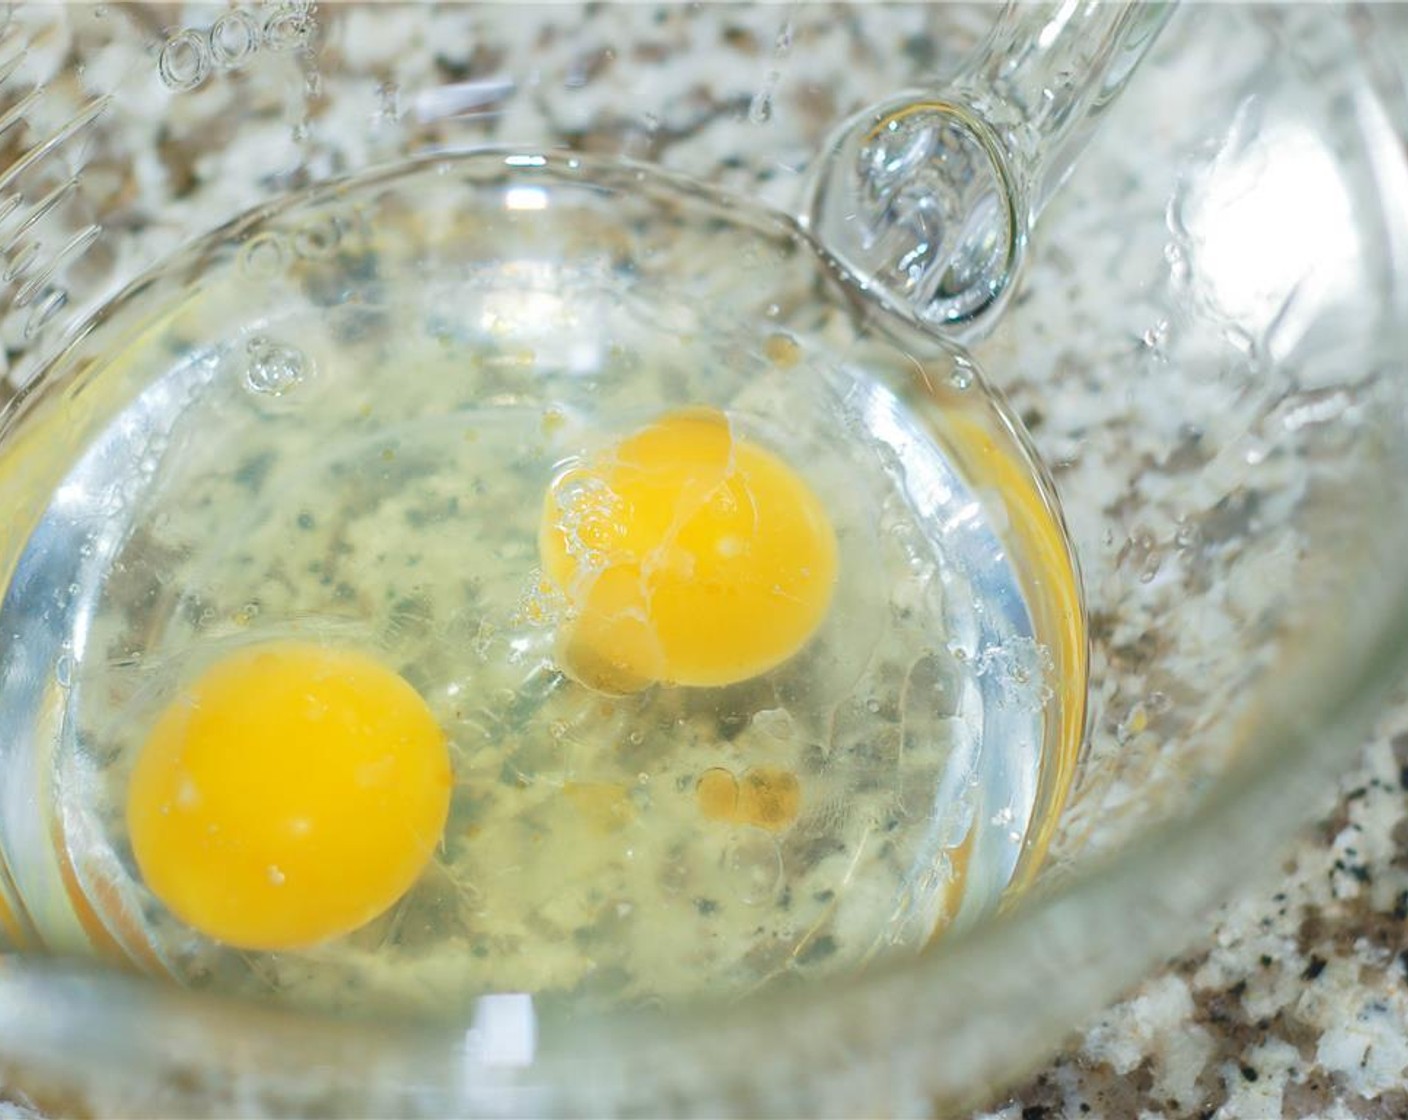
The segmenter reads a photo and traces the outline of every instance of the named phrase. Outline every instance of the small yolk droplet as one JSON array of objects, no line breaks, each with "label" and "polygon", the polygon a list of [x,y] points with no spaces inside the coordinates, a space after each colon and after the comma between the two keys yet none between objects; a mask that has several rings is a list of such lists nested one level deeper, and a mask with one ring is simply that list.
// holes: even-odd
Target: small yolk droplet
[{"label": "small yolk droplet", "polygon": [[230,655],[207,670],[160,714],[137,759],[128,789],[126,819],[133,850],[145,884],[179,919],[212,938],[249,950],[304,947],[349,932],[386,910],[410,887],[430,859],[446,822],[452,778],[445,738],[422,698],[403,678],[363,654],[292,641],[250,647]]},{"label": "small yolk droplet", "polygon": [[578,681],[605,692],[632,692],[658,681],[689,686],[725,686],[763,673],[793,656],[818,629],[830,606],[838,571],[835,534],[820,502],[803,480],[774,454],[733,435],[723,413],[699,409],[668,414],[596,457],[561,471],[548,491],[539,537],[544,573],[566,599],[569,611],[559,628],[558,655],[563,668]]},{"label": "small yolk droplet", "polygon": [[696,785],[696,800],[701,813],[709,819],[750,825],[772,831],[779,831],[792,823],[799,813],[801,801],[800,782],[792,771],[777,767],[761,766],[748,769],[739,779],[723,768],[713,768],[702,774]]},{"label": "small yolk droplet", "polygon": [[731,772],[722,768],[712,768],[701,775],[696,786],[696,800],[702,814],[708,819],[730,821],[736,818],[739,795],[738,782]]}]

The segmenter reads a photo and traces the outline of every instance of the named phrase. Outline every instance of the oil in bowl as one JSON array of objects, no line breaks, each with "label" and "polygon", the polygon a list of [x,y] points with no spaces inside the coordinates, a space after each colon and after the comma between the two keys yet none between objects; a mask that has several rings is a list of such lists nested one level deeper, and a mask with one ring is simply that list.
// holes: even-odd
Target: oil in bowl
[{"label": "oil in bowl", "polygon": [[101,953],[185,983],[316,1006],[458,1013],[486,992],[529,992],[572,1009],[725,997],[852,970],[989,914],[1031,877],[1067,786],[1081,736],[1086,664],[1078,581],[1049,487],[1003,407],[960,356],[867,320],[831,288],[803,237],[787,223],[651,174],[569,158],[478,155],[413,164],[308,195],[225,228],[120,300],[4,418],[0,493],[19,513],[4,543],[0,705],[8,803],[0,827],[0,906],[16,943]]}]

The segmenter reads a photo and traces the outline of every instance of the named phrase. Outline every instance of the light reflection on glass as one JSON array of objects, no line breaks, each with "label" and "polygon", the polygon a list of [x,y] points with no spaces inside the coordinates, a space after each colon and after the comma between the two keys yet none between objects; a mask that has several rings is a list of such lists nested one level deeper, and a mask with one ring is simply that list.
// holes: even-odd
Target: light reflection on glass
[{"label": "light reflection on glass", "polygon": [[[552,260],[519,259],[505,262],[498,271],[498,280],[484,291],[478,315],[480,329],[507,345],[526,347],[523,356],[541,365],[574,374],[591,374],[601,370],[605,345],[599,327],[608,317],[602,305],[609,297],[597,291],[585,296]],[[514,188],[518,190],[539,190],[535,188]]]},{"label": "light reflection on glass", "polygon": [[465,1035],[464,1046],[466,1056],[476,1065],[501,1068],[525,1068],[532,1064],[536,1052],[537,1026],[532,996],[527,993],[501,993],[482,996],[477,1000],[472,1025]]},{"label": "light reflection on glass", "polygon": [[511,211],[541,211],[548,207],[549,200],[547,191],[539,186],[516,186],[506,189],[504,196],[504,207]]},{"label": "light reflection on glass", "polygon": [[1248,142],[1234,141],[1225,148],[1190,193],[1182,218],[1193,250],[1194,281],[1223,315],[1265,346],[1272,359],[1284,358],[1328,306],[1352,298],[1361,269],[1361,246],[1351,198],[1334,154],[1315,131],[1297,122],[1270,122]]}]

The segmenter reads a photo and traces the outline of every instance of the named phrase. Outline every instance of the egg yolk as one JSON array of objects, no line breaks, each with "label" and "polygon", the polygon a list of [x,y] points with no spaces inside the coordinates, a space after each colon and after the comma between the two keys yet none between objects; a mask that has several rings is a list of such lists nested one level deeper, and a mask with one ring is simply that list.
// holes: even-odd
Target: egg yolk
[{"label": "egg yolk", "polygon": [[696,801],[703,815],[712,820],[746,824],[772,831],[780,831],[790,825],[800,813],[801,789],[797,776],[792,771],[770,766],[749,768],[740,779],[724,768],[713,768],[702,774],[696,785]]},{"label": "egg yolk", "polygon": [[558,635],[558,659],[568,675],[600,691],[626,693],[660,682],[691,686],[723,686],[761,674],[793,656],[817,630],[830,606],[837,575],[837,544],[824,508],[805,482],[774,454],[732,434],[727,418],[716,410],[696,409],[667,414],[603,453],[560,472],[547,493],[540,532],[540,551],[545,575],[568,602]]},{"label": "egg yolk", "polygon": [[389,908],[411,885],[428,862],[444,828],[452,786],[446,739],[423,700],[405,680],[364,654],[293,641],[244,648],[213,665],[161,713],[137,759],[127,792],[126,823],[139,870],[148,887],[178,918],[207,935],[239,948],[272,950],[307,946],[353,930]]}]

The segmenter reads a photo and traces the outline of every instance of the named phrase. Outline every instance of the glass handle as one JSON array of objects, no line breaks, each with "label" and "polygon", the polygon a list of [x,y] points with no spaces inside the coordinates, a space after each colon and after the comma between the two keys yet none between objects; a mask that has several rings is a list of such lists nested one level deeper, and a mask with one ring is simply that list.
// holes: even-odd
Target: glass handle
[{"label": "glass handle", "polygon": [[1033,222],[1069,172],[1102,115],[1123,88],[1174,10],[1175,2],[1064,1],[1034,3],[1008,2],[987,38],[952,79],[938,89],[902,95],[870,107],[842,123],[825,148],[814,175],[802,218],[834,265],[857,286],[924,326],[967,341],[986,332],[1012,293]]}]

